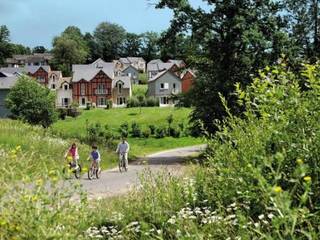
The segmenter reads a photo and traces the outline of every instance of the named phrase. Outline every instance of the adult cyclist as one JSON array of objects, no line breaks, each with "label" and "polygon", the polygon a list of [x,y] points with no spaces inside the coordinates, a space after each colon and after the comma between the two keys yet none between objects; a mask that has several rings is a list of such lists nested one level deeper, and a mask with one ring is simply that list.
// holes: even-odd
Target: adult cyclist
[{"label": "adult cyclist", "polygon": [[130,148],[130,146],[128,142],[123,138],[121,142],[118,144],[116,152],[117,153],[119,154],[119,164],[124,158],[125,164],[126,169],[128,169],[128,155]]}]

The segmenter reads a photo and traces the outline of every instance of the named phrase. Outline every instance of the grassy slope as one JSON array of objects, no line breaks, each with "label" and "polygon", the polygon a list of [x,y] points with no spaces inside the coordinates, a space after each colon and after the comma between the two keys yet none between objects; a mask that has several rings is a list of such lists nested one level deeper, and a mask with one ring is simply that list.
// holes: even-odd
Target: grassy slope
[{"label": "grassy slope", "polygon": [[[111,110],[96,109],[88,111],[84,111],[77,119],[69,118],[63,121],[59,121],[53,125],[52,129],[60,135],[69,138],[73,138],[86,135],[86,119],[91,123],[99,122],[103,125],[107,125],[115,132],[117,132],[120,125],[125,122],[128,122],[130,126],[134,121],[140,124],[142,128],[142,130],[148,127],[148,125],[152,124],[156,126],[167,126],[166,118],[173,113],[174,121],[173,125],[183,122],[186,126],[188,122],[188,117],[192,109],[183,108],[179,109],[173,108],[162,108],[154,107],[152,108],[142,108],[140,113],[140,109],[138,108],[111,109]],[[193,145],[201,143],[201,139],[198,139],[190,137],[177,138],[179,139],[172,138],[154,139],[155,138],[143,139],[128,138],[129,142],[131,145],[131,156],[143,156],[145,154],[173,148]]]},{"label": "grassy slope", "polygon": [[[48,171],[56,169],[61,169],[65,162],[63,157],[66,150],[71,142],[58,138],[51,137],[46,131],[39,127],[34,127],[17,121],[9,120],[0,120],[0,152],[2,148],[7,151],[14,149],[18,146],[21,146],[22,154],[28,154],[24,157],[25,161],[16,164],[22,168],[25,174],[33,174],[40,171]],[[89,155],[90,147],[82,144],[78,144],[81,164],[85,167],[89,165],[89,162],[85,161],[88,155]],[[114,166],[116,161],[116,155],[101,149],[103,155],[109,158],[103,158],[103,168]],[[4,166],[11,165],[15,159],[8,159],[8,162],[1,162],[0,166]]]}]

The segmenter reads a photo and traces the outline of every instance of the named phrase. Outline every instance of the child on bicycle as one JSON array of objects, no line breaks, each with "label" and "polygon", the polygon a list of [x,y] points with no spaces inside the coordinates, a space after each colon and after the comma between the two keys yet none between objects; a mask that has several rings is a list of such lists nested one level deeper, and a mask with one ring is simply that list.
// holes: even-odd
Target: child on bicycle
[{"label": "child on bicycle", "polygon": [[96,145],[93,145],[92,148],[92,150],[89,156],[88,160],[91,160],[92,161],[90,167],[91,168],[95,167],[100,170],[100,160],[101,162],[100,154]]},{"label": "child on bicycle", "polygon": [[78,166],[78,162],[79,158],[78,149],[75,143],[73,143],[69,149],[67,151],[64,156],[65,159],[69,161],[72,166]]},{"label": "child on bicycle", "polygon": [[122,159],[125,161],[125,165],[127,169],[128,167],[128,153],[130,149],[130,145],[129,144],[125,139],[124,137],[121,142],[118,144],[116,152],[117,153],[119,154],[119,162],[123,160]]}]

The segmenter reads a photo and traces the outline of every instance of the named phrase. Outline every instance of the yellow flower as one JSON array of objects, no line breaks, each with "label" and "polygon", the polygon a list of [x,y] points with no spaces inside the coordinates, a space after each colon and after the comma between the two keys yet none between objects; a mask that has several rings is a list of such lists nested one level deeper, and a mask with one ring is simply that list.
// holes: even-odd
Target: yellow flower
[{"label": "yellow flower", "polygon": [[296,163],[300,165],[304,163],[302,159],[300,159],[300,158],[296,160]]},{"label": "yellow flower", "polygon": [[308,182],[312,182],[310,181],[312,180],[310,176],[306,176],[302,179],[304,179],[304,181]]},{"label": "yellow flower", "polygon": [[2,226],[6,225],[6,221],[4,220],[0,220],[0,226]]},{"label": "yellow flower", "polygon": [[58,180],[58,177],[52,177],[52,181],[55,182],[59,181]]},{"label": "yellow flower", "polygon": [[13,150],[11,150],[11,154],[15,155],[17,152],[15,149]]},{"label": "yellow flower", "polygon": [[49,173],[50,176],[55,175],[55,171],[54,170],[50,170]]},{"label": "yellow flower", "polygon": [[36,195],[32,197],[32,201],[35,202],[39,199],[38,198]]},{"label": "yellow flower", "polygon": [[16,151],[20,151],[21,150],[21,146],[20,145],[16,147]]},{"label": "yellow flower", "polygon": [[279,186],[275,186],[273,189],[273,191],[277,193],[280,193],[284,190]]},{"label": "yellow flower", "polygon": [[42,179],[38,179],[37,181],[36,179],[36,185],[38,186],[42,186],[43,184],[43,180]]}]

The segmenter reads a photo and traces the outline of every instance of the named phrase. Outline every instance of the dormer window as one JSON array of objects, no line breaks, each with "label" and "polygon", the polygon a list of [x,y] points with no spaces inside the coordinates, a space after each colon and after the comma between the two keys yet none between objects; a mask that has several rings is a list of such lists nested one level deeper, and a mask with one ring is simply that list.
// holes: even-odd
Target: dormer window
[{"label": "dormer window", "polygon": [[124,83],[120,81],[118,82],[116,87],[118,88],[118,93],[121,94],[122,92],[123,84]]},{"label": "dormer window", "polygon": [[66,83],[64,86],[64,90],[68,90],[68,85]]}]

